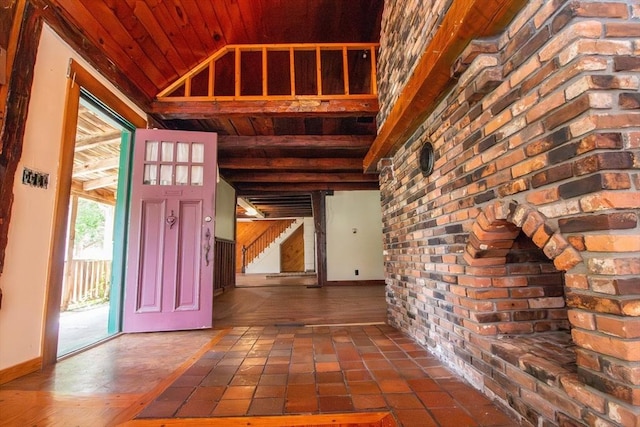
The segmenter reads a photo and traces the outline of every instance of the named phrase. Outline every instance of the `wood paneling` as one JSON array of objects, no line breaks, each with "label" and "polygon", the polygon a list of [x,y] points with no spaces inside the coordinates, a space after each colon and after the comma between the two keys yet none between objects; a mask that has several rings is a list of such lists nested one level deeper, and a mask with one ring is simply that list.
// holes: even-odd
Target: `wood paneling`
[{"label": "wood paneling", "polygon": [[225,288],[235,286],[235,243],[236,242],[217,238],[215,239],[214,254],[214,291],[219,291]]},{"label": "wood paneling", "polygon": [[280,249],[281,262],[280,268],[281,272],[304,272],[305,268],[304,257],[304,225],[301,225],[281,244]]}]

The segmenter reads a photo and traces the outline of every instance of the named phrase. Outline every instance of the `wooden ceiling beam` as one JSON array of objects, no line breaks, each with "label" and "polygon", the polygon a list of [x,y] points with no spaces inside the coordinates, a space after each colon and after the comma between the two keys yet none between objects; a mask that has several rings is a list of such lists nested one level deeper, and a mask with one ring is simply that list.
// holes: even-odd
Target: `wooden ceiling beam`
[{"label": "wooden ceiling beam", "polygon": [[118,168],[119,164],[119,157],[115,156],[116,157],[103,158],[78,165],[79,166],[74,167],[73,173],[73,177],[84,175],[91,173],[101,172],[107,170],[114,169]]},{"label": "wooden ceiling beam", "polygon": [[227,118],[288,116],[297,117],[352,117],[375,116],[378,111],[378,101],[374,99],[339,99],[331,100],[297,99],[296,100],[242,101],[156,101],[152,102],[150,114],[161,120],[180,119],[187,119],[191,120],[198,119]]},{"label": "wooden ceiling beam", "polygon": [[238,136],[218,135],[218,150],[223,151],[227,150],[248,149],[309,148],[318,149],[365,149],[369,148],[375,139],[375,135],[307,135],[255,136]]},{"label": "wooden ceiling beam", "polygon": [[116,174],[112,176],[108,176],[86,181],[83,182],[83,190],[88,191],[95,190],[101,188],[113,186],[117,185],[118,178]]},{"label": "wooden ceiling beam", "polygon": [[239,196],[264,192],[272,192],[283,193],[291,191],[345,191],[368,190],[379,190],[379,186],[377,182],[361,182],[321,183],[317,182],[313,183],[304,183],[306,182],[295,183],[291,182],[287,183],[275,183],[240,183],[235,186]]},{"label": "wooden ceiling beam", "polygon": [[217,165],[222,169],[230,169],[234,170],[239,169],[262,170],[303,170],[307,169],[312,170],[348,170],[361,171],[362,165],[361,159],[353,158],[256,158],[245,157],[241,158],[220,158]]},{"label": "wooden ceiling beam", "polygon": [[350,173],[303,172],[289,173],[265,172],[237,172],[227,171],[224,175],[225,178],[233,183],[247,182],[270,183],[295,183],[314,182],[318,183],[351,182],[374,182],[378,185],[378,177],[374,174]]},{"label": "wooden ceiling beam", "polygon": [[410,137],[436,107],[439,101],[448,91],[453,83],[450,73],[453,63],[471,41],[475,39],[494,35],[503,29],[523,7],[527,0],[468,0],[453,2],[436,33],[420,58],[419,62],[378,133],[377,137],[362,163],[366,172],[375,172],[379,160],[390,155]]}]

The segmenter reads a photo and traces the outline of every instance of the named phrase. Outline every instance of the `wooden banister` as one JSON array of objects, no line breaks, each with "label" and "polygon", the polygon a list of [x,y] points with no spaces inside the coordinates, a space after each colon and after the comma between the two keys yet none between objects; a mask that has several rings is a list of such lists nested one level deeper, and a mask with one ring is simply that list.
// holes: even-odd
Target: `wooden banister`
[{"label": "wooden banister", "polygon": [[[325,44],[269,44],[227,45],[210,56],[189,71],[157,95],[159,101],[177,102],[190,101],[275,100],[310,99],[375,99],[377,95],[376,80],[376,50],[380,44],[374,43],[327,43]],[[288,52],[290,88],[289,94],[269,94],[268,59],[269,52]],[[329,94],[323,93],[323,69],[322,52],[332,51],[339,53],[342,59],[342,78],[344,83],[343,94]],[[316,93],[308,94],[296,94],[296,74],[300,73],[296,69],[295,52],[315,52],[316,86]],[[242,94],[242,56],[243,52],[259,52],[261,60],[262,82],[261,94]],[[368,76],[368,90],[364,93],[350,93],[350,81],[349,52],[362,52],[369,64]],[[216,82],[216,63],[228,54],[234,55],[232,95],[215,95],[216,88],[221,87],[220,82]],[[197,96],[193,94],[192,80],[207,71],[207,89]]]},{"label": "wooden banister", "polygon": [[248,264],[250,263],[262,253],[266,249],[285,231],[296,221],[294,220],[290,220],[279,221],[269,228],[247,245],[243,246],[242,251],[243,257],[242,272],[244,273]]}]

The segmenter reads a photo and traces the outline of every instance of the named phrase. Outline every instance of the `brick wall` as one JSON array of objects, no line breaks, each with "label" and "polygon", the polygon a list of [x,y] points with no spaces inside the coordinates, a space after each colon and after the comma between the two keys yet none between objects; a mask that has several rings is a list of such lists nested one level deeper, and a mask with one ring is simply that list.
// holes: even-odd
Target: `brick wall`
[{"label": "brick wall", "polygon": [[451,4],[453,0],[435,0],[431,1],[417,0],[385,0],[382,21],[380,54],[378,62],[378,91],[380,103],[380,111],[377,118],[377,122],[379,126],[383,124],[399,94],[411,75],[422,53],[435,32],[438,25]]},{"label": "brick wall", "polygon": [[[481,390],[517,411],[525,421],[534,425],[640,425],[640,173],[640,4],[636,1],[558,0],[531,0],[499,37],[473,42],[451,67],[457,84],[420,128],[394,155],[380,163],[385,246],[385,263],[390,322],[426,346]],[[406,63],[404,55],[394,56],[405,45],[424,46],[424,40],[402,39],[415,17],[395,10],[385,10],[380,59],[380,80],[394,90],[381,92],[381,115],[385,117],[408,74],[399,78],[397,69]],[[418,167],[419,150],[427,140],[434,145],[435,167],[432,176],[424,177]],[[544,343],[556,343],[557,351],[550,356]]]}]

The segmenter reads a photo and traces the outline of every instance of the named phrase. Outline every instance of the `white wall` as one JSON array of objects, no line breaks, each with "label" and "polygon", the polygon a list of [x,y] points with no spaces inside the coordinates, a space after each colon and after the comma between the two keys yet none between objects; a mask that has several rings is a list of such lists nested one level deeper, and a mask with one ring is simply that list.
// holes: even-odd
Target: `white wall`
[{"label": "white wall", "polygon": [[[34,73],[34,79],[25,132],[22,157],[17,169],[13,191],[14,195],[4,269],[0,281],[4,297],[0,314],[0,370],[41,357],[46,284],[52,233],[52,220],[59,162],[66,87],[66,76],[69,59],[74,58],[144,118],[145,114],[128,101],[111,85],[102,78],[76,54],[45,24],[41,38]],[[21,184],[21,175],[24,167],[49,174],[49,189],[37,189]]]},{"label": "white wall", "polygon": [[215,237],[228,240],[235,240],[235,206],[236,202],[235,197],[235,189],[229,184],[221,178],[217,184],[216,191]]},{"label": "white wall", "polygon": [[[383,255],[382,216],[379,191],[340,191],[326,197],[327,221],[326,228],[327,250],[327,280],[331,281],[352,280],[380,280],[384,279]],[[359,275],[355,275],[355,269],[359,269]]]}]

